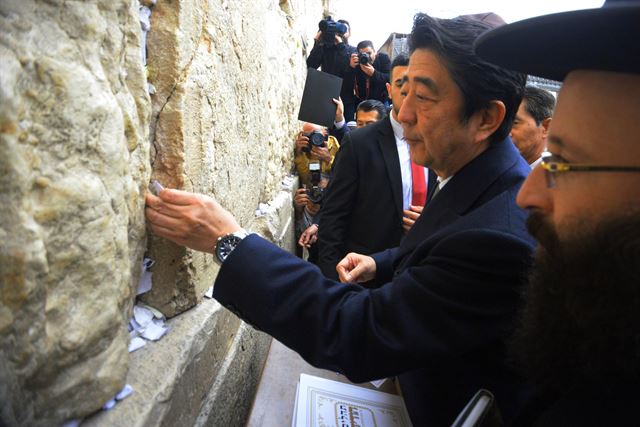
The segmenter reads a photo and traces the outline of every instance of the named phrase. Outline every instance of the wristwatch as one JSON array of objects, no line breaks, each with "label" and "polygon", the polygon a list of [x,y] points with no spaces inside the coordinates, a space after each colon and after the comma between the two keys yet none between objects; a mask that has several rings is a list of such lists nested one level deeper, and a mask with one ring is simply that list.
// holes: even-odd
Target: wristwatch
[{"label": "wristwatch", "polygon": [[219,237],[217,241],[214,253],[214,260],[221,266],[229,255],[245,237],[249,235],[247,231],[243,229],[220,237]]}]

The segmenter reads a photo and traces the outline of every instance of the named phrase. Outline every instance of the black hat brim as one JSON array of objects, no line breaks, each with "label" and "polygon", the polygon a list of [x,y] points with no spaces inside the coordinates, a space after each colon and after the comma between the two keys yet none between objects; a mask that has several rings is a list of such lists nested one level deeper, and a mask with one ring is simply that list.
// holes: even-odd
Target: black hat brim
[{"label": "black hat brim", "polygon": [[491,30],[479,37],[475,44],[476,53],[485,60],[505,68],[541,77],[562,81],[571,70],[586,69],[630,73],[640,73],[640,1],[614,4],[597,9],[591,9],[547,15],[520,21]]}]

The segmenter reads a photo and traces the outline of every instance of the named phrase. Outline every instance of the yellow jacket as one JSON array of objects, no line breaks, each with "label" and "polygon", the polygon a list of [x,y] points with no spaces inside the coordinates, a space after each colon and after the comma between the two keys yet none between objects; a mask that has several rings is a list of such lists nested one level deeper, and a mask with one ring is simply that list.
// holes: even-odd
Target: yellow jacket
[{"label": "yellow jacket", "polygon": [[[298,175],[299,175],[300,183],[308,185],[310,181],[309,164],[310,160],[307,153],[303,152],[294,156],[294,161]],[[322,164],[321,173],[328,174],[331,172],[335,156],[340,147],[339,143],[335,137],[329,135],[327,142],[327,147],[331,155],[331,159],[328,163],[323,161]]]}]

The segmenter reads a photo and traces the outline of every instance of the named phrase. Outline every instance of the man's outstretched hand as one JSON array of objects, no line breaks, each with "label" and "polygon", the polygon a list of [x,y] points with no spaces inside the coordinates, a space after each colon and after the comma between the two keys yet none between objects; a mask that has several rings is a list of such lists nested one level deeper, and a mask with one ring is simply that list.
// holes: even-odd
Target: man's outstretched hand
[{"label": "man's outstretched hand", "polygon": [[218,238],[227,234],[235,232],[241,229],[233,216],[223,208],[212,198],[204,195],[171,189],[165,189],[160,192],[158,197],[148,193],[146,197],[146,204],[145,213],[152,230],[155,234],[168,239],[180,245],[200,251],[213,253]]}]

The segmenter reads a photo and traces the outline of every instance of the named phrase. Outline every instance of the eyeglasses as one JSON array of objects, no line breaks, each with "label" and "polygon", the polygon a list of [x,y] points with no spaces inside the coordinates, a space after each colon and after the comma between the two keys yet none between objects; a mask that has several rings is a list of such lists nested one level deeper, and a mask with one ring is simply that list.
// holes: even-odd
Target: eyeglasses
[{"label": "eyeglasses", "polygon": [[549,152],[544,152],[542,155],[540,166],[544,169],[548,188],[554,188],[556,184],[555,181],[556,174],[575,171],[584,172],[640,172],[640,167],[632,166],[619,166],[579,164],[573,164],[562,161],[559,160],[557,156]]}]

